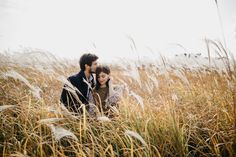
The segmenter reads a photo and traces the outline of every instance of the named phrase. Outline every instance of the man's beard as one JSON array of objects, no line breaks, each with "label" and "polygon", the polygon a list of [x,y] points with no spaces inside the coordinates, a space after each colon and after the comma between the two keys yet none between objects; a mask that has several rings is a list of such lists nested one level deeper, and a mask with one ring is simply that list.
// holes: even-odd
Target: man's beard
[{"label": "man's beard", "polygon": [[90,74],[94,74],[95,72],[96,71],[92,71],[91,68],[89,72]]}]

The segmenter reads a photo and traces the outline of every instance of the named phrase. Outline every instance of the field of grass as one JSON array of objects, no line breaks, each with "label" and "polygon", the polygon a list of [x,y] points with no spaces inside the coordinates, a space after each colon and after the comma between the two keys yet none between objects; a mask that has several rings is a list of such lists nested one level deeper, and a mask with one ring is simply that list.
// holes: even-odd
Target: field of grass
[{"label": "field of grass", "polygon": [[[143,65],[123,62],[123,66],[111,65],[112,73],[115,84],[121,85],[123,94],[119,109],[120,115],[114,121],[102,116],[97,119],[91,118],[88,114],[84,114],[79,117],[71,114],[59,103],[60,96],[63,85],[63,79],[79,71],[79,65],[65,60],[60,60],[50,55],[39,52],[28,52],[15,56],[8,54],[1,54],[0,74],[0,156],[14,156],[18,157],[29,156],[112,156],[158,156],[191,156],[236,156],[236,92],[235,67],[231,56],[227,56],[223,47],[219,43],[211,42],[209,49],[217,50],[225,66],[221,69],[214,68],[213,60],[209,59],[211,66],[204,66],[193,69],[187,66],[177,67],[165,61],[154,64]],[[35,54],[40,54],[44,61],[38,60]]]}]

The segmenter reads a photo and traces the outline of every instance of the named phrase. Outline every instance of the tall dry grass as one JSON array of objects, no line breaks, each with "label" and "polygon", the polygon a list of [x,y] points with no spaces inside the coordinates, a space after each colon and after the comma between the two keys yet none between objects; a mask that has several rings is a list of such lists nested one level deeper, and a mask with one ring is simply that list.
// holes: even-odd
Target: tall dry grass
[{"label": "tall dry grass", "polygon": [[[79,71],[79,66],[68,61],[58,59],[45,53],[31,51],[17,56],[3,53],[1,57],[0,78],[0,156],[117,156],[212,156],[236,156],[236,120],[235,73],[236,67],[233,59],[220,43],[208,40],[207,42],[209,54],[216,50],[220,56],[223,67],[215,67],[213,58],[208,66],[199,64],[198,68],[189,68],[189,64],[184,64],[178,67],[166,61],[150,64],[140,65],[140,61],[134,64],[127,62],[122,65],[111,65],[114,82],[122,86],[123,94],[120,106],[120,114],[118,118],[112,120],[102,115],[97,118],[90,117],[87,113],[77,116],[70,113],[59,103],[59,99],[63,84],[61,79]],[[45,64],[34,55],[39,54],[39,58],[49,58]]]}]

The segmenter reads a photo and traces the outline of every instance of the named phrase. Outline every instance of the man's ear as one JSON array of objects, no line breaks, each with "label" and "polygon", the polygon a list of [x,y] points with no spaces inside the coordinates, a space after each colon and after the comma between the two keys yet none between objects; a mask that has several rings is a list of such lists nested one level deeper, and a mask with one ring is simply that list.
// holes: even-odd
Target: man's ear
[{"label": "man's ear", "polygon": [[85,69],[86,69],[90,66],[88,64],[85,64]]}]

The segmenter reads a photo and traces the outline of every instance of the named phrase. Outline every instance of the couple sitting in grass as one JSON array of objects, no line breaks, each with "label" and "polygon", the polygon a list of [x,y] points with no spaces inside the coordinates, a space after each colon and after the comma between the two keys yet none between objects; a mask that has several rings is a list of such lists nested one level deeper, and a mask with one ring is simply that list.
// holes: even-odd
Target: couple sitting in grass
[{"label": "couple sitting in grass", "polygon": [[112,80],[110,74],[110,67],[103,65],[98,66],[97,62],[98,58],[96,55],[88,53],[81,56],[80,61],[80,72],[76,74],[71,76],[67,79],[69,82],[65,84],[61,94],[61,98],[60,100],[67,108],[70,111],[81,114],[84,110],[82,104],[84,104],[87,112],[92,115],[97,115],[106,116],[110,118],[114,117],[118,115],[118,111],[120,94],[119,92],[114,90],[114,86],[112,84]]}]

